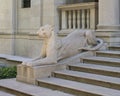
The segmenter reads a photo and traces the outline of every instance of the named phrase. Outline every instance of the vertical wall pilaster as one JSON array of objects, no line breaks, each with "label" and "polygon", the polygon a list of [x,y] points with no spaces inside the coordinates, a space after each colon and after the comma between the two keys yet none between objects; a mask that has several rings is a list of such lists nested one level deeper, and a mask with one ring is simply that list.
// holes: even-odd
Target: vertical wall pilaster
[{"label": "vertical wall pilaster", "polygon": [[119,15],[120,15],[119,12],[120,14],[119,3],[120,1],[118,0],[99,0],[99,25],[119,25],[120,21],[119,23],[120,20]]},{"label": "vertical wall pilaster", "polygon": [[120,44],[120,10],[119,8],[120,4],[120,0],[99,0],[99,17],[98,15],[99,19],[99,23],[97,29],[98,27],[97,32],[97,36],[101,37],[102,38],[108,43],[111,45],[113,45]]},{"label": "vertical wall pilaster", "polygon": [[11,5],[11,40],[12,38],[11,43],[11,54],[14,55],[15,55],[15,35],[16,29],[17,25],[16,27],[17,24],[16,11],[17,6],[16,8],[17,1],[16,0],[12,0]]},{"label": "vertical wall pilaster", "polygon": [[90,10],[90,21],[91,19],[90,26],[91,29],[96,29],[95,26],[96,26],[96,22],[95,18],[96,14],[96,9],[94,8]]}]

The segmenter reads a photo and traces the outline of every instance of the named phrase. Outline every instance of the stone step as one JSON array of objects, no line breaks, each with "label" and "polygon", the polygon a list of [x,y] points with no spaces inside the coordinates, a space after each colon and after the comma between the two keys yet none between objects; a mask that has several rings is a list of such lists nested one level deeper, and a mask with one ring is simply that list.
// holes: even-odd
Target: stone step
[{"label": "stone step", "polygon": [[0,96],[14,96],[16,95],[12,95],[12,94],[1,91],[0,92]]},{"label": "stone step", "polygon": [[108,48],[109,50],[120,51],[120,45],[115,45],[117,46],[109,46]]},{"label": "stone step", "polygon": [[92,84],[105,87],[111,88],[115,89],[120,90],[120,78],[113,77],[100,75],[92,74],[90,73],[80,72],[68,70],[64,70],[60,71],[57,71],[53,72],[53,76],[59,78],[70,80],[80,82],[91,84]]},{"label": "stone step", "polygon": [[52,78],[53,77],[49,78],[39,79],[36,81],[38,81],[38,85],[43,87],[50,88],[55,90],[59,90],[65,92],[76,95],[77,96],[118,96],[120,95],[120,91],[118,90],[107,88],[102,87],[94,85],[82,83],[68,80],[61,79],[57,78]]},{"label": "stone step", "polygon": [[68,64],[68,66],[67,66],[69,70],[77,71],[86,72],[90,73],[103,75],[107,76],[111,76],[120,78],[120,68],[116,67],[105,66],[92,64],[78,63],[80,64]]},{"label": "stone step", "polygon": [[[58,91],[54,90],[49,90],[51,89],[44,88],[34,85],[27,84],[20,82],[16,81],[16,79],[2,79],[4,80],[0,80],[0,90],[3,91],[10,93],[16,96],[74,96],[72,95]],[[4,96],[8,96],[6,95],[1,95]]]},{"label": "stone step", "polygon": [[88,63],[101,65],[105,65],[109,66],[120,67],[120,59],[116,58],[100,57],[92,56],[90,57],[85,57],[81,58],[81,61],[84,63]]},{"label": "stone step", "polygon": [[106,57],[119,58],[120,60],[120,51],[96,51],[96,56]]}]

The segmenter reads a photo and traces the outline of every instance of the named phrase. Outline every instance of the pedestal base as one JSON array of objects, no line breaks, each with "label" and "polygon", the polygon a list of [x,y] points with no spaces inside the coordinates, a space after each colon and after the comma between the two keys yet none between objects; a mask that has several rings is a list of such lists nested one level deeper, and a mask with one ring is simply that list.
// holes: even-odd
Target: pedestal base
[{"label": "pedestal base", "polygon": [[114,45],[120,45],[120,26],[102,26],[98,25],[98,29],[96,30],[97,32],[96,31],[96,36],[102,39],[111,46]]},{"label": "pedestal base", "polygon": [[30,67],[23,65],[18,65],[17,68],[17,75],[16,79],[19,81],[25,82],[26,83],[35,84],[36,83],[36,79],[41,78],[47,77],[51,76],[51,72],[55,71],[56,70],[61,70],[66,68],[64,64],[58,64],[54,65],[50,65],[42,66]]}]

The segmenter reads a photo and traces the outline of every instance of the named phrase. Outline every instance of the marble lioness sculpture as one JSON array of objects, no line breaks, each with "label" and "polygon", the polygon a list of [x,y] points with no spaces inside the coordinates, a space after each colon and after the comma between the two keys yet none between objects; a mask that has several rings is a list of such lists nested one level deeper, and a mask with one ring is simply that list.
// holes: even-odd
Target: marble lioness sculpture
[{"label": "marble lioness sculpture", "polygon": [[40,38],[43,38],[43,43],[42,48],[40,54],[40,56],[29,61],[24,62],[22,63],[23,65],[32,66],[46,65],[51,64],[56,64],[58,61],[63,59],[66,58],[70,57],[79,53],[81,52],[77,50],[79,49],[80,50],[96,50],[100,48],[102,46],[103,42],[102,40],[98,39],[96,39],[94,34],[93,34],[94,32],[90,30],[77,30],[71,33],[67,36],[62,39],[58,39],[58,38],[54,31],[52,26],[50,25],[46,25],[42,27],[37,31],[39,32],[37,32]]}]

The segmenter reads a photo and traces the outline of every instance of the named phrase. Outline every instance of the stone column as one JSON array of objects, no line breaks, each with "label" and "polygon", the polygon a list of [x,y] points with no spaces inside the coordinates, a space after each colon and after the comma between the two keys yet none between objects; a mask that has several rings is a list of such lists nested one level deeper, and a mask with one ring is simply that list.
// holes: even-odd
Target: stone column
[{"label": "stone column", "polygon": [[97,29],[98,27],[97,32],[97,36],[102,37],[105,41],[111,45],[113,45],[120,44],[120,38],[119,40],[120,36],[120,7],[119,9],[120,4],[120,0],[99,0],[99,17],[98,15],[99,19],[99,23]]}]

